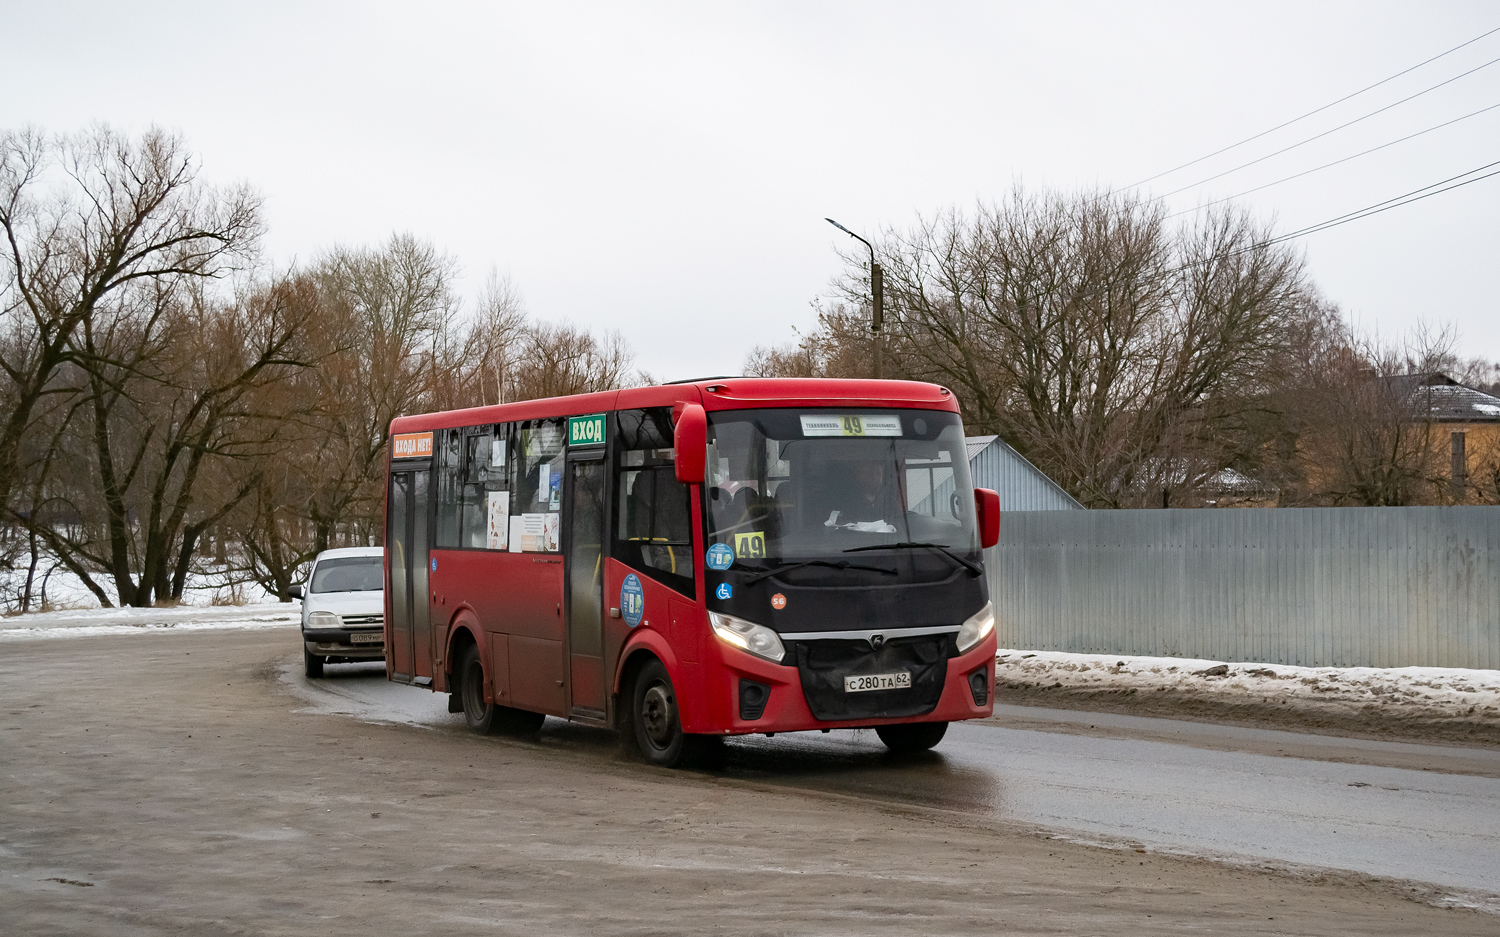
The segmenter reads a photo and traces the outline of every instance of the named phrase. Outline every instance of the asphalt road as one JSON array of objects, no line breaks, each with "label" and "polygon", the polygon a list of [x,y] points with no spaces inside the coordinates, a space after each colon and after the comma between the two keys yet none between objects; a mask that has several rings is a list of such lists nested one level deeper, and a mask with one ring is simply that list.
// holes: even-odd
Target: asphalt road
[{"label": "asphalt road", "polygon": [[[1081,840],[1235,861],[1288,863],[1426,883],[1470,894],[1479,903],[1500,895],[1500,751],[1338,738],[1138,717],[1005,707],[990,724],[956,724],[929,757],[894,761],[872,732],[802,733],[732,739],[718,773],[730,777],[899,803],[953,809],[1036,826]],[[446,712],[446,695],[388,683],[381,669],[364,666],[330,668],[328,679],[309,681],[290,665],[280,675],[319,711],[456,729],[462,718]],[[612,736],[549,718],[538,743],[608,751]],[[1096,730],[1084,735],[1057,731],[1086,725]]]},{"label": "asphalt road", "polygon": [[[997,725],[959,727],[934,755],[892,759],[867,737],[838,733],[735,741],[718,771],[663,771],[630,759],[610,734],[551,721],[535,740],[473,737],[429,692],[391,686],[367,668],[330,668],[330,678],[310,684],[296,672],[296,629],[186,631],[174,628],[0,641],[0,935],[243,934],[849,934],[1500,934],[1500,920],[1467,885],[1492,869],[1494,765],[1487,752],[1409,750],[1167,723],[1030,710],[1003,713]],[[1414,873],[1409,882],[1335,868]],[[1455,849],[1459,864],[1420,858]]]}]

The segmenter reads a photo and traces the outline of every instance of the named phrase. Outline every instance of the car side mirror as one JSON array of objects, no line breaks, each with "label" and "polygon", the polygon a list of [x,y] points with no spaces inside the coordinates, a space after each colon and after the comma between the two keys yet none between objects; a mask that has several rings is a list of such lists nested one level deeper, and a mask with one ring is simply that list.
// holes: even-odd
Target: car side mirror
[{"label": "car side mirror", "polygon": [[674,454],[675,474],[678,481],[687,484],[700,484],[704,482],[706,466],[707,423],[704,408],[698,404],[679,404],[680,410],[674,407]]},{"label": "car side mirror", "polygon": [[289,587],[288,592],[289,597],[298,600],[302,600],[304,596],[304,591],[302,585],[293,585]]},{"label": "car side mirror", "polygon": [[1000,521],[1000,502],[998,493],[993,490],[978,488],[974,493],[981,545],[984,549],[995,546],[999,541]]}]

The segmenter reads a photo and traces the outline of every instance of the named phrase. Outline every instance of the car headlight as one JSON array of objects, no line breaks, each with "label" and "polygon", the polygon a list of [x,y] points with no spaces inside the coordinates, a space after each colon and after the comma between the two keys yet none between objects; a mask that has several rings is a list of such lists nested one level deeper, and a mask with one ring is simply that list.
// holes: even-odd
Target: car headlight
[{"label": "car headlight", "polygon": [[957,646],[960,653],[964,653],[975,646],[993,631],[995,622],[992,602],[986,602],[985,606],[963,623],[956,637]]},{"label": "car headlight", "polygon": [[727,643],[773,662],[780,663],[785,654],[785,649],[777,633],[770,628],[718,612],[709,612],[710,624],[716,636]]},{"label": "car headlight", "polygon": [[326,611],[313,611],[308,616],[308,626],[325,628],[332,627],[342,627],[342,620],[340,616],[334,613]]}]

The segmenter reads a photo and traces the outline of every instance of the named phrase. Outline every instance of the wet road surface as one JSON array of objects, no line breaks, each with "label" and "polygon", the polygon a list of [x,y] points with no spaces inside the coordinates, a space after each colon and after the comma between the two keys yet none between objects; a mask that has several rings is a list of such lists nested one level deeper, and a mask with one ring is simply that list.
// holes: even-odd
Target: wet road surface
[{"label": "wet road surface", "polygon": [[[1134,717],[1003,707],[997,715],[1023,721],[1027,729],[991,724],[955,724],[936,752],[901,760],[888,755],[872,731],[733,738],[716,773],[759,783],[840,793],[872,800],[969,811],[1053,831],[1068,839],[1245,862],[1297,864],[1404,879],[1488,895],[1500,894],[1500,752],[1359,740]],[[308,682],[289,664],[280,677],[316,711],[463,732],[461,718],[446,712],[447,695],[387,683],[377,664],[330,667],[327,679]],[[613,734],[549,719],[535,743],[597,752],[600,758],[620,757]],[[1091,722],[1096,734],[1070,734],[1082,722]],[[1130,732],[1152,732],[1152,738],[1130,737]],[[1390,758],[1414,767],[1390,767]]]}]

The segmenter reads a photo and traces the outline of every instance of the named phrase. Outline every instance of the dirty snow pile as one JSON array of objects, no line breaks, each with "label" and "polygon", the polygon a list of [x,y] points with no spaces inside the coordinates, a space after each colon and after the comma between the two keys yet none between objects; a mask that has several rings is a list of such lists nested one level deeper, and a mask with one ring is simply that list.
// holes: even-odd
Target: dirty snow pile
[{"label": "dirty snow pile", "polygon": [[1500,670],[1419,667],[1385,668],[1353,667],[1347,668],[1313,667],[1176,658],[1146,657],[1001,649],[997,654],[997,684],[1010,686],[1095,691],[1169,692],[1222,703],[1285,704],[1364,710],[1373,707],[1406,715],[1460,719],[1500,720]]}]

